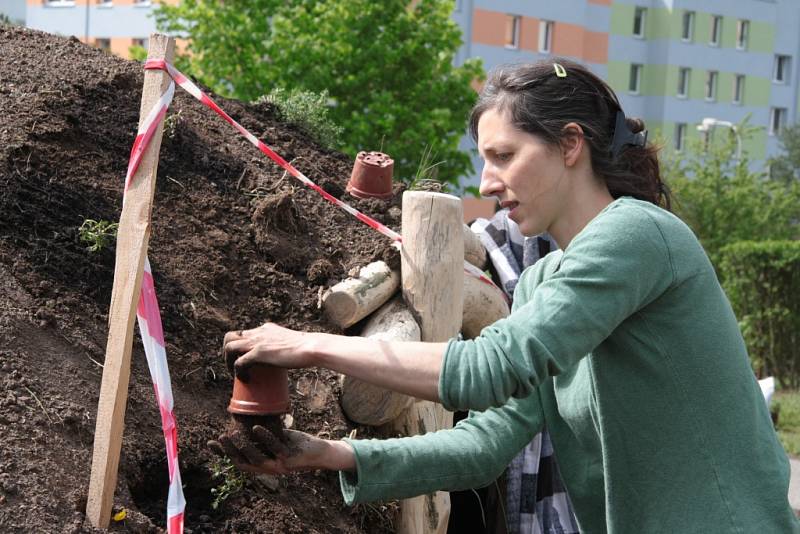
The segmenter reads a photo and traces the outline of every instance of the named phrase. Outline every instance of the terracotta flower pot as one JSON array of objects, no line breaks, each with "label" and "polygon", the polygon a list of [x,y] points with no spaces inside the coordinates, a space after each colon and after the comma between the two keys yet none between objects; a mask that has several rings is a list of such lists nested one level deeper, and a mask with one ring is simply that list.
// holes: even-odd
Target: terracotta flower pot
[{"label": "terracotta flower pot", "polygon": [[358,198],[372,198],[387,199],[392,197],[393,158],[383,153],[374,151],[368,152],[361,151],[357,155],[346,191]]},{"label": "terracotta flower pot", "polygon": [[234,378],[233,393],[227,411],[234,414],[253,415],[283,414],[289,411],[288,372],[285,368],[263,365],[258,365],[251,368],[247,382],[242,381],[238,378]]}]

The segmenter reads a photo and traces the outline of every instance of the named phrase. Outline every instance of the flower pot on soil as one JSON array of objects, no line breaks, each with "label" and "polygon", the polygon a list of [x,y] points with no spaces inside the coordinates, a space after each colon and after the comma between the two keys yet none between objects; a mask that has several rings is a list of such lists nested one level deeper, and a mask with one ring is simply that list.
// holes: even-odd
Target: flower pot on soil
[{"label": "flower pot on soil", "polygon": [[233,393],[228,408],[228,413],[244,415],[259,415],[282,414],[287,412],[289,408],[288,375],[287,370],[283,368],[265,365],[257,365],[250,368],[247,382],[240,380],[237,376],[234,380]]},{"label": "flower pot on soil", "polygon": [[373,151],[367,152],[361,151],[356,157],[350,179],[345,190],[357,198],[372,198],[387,199],[392,197],[393,159],[385,153]]}]

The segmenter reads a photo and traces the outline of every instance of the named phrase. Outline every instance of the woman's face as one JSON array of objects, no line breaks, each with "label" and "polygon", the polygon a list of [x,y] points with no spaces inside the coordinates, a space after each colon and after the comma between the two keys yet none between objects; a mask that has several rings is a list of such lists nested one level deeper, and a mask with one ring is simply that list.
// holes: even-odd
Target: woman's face
[{"label": "woman's face", "polygon": [[510,208],[508,217],[517,223],[523,236],[532,236],[545,232],[551,227],[557,214],[562,213],[569,187],[562,179],[566,169],[564,158],[559,148],[547,144],[538,137],[515,128],[510,121],[506,112],[490,109],[483,113],[478,124],[478,149],[485,162],[479,190],[482,196],[497,197],[501,208]]}]

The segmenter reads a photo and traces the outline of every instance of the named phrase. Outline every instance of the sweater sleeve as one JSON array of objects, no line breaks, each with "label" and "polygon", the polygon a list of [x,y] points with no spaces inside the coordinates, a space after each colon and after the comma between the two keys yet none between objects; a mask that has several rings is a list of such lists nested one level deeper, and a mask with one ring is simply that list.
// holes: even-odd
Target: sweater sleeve
[{"label": "sweater sleeve", "polygon": [[525,397],[548,377],[555,376],[574,365],[603,341],[625,320],[657,298],[673,283],[675,276],[666,242],[657,223],[640,208],[629,206],[603,212],[574,239],[561,257],[558,269],[543,280],[536,280],[542,269],[526,269],[515,292],[515,308],[509,316],[484,329],[479,337],[466,341],[451,341],[445,353],[439,385],[439,395],[448,410],[482,409],[501,405],[510,397]]},{"label": "sweater sleeve", "polygon": [[405,498],[441,490],[451,491],[485,486],[495,480],[513,458],[543,427],[543,416],[538,392],[523,399],[513,399],[501,408],[491,409],[484,412],[473,412],[453,428],[417,436],[384,440],[346,440],[355,450],[357,469],[355,473],[340,472],[341,491],[347,504],[380,500]]}]

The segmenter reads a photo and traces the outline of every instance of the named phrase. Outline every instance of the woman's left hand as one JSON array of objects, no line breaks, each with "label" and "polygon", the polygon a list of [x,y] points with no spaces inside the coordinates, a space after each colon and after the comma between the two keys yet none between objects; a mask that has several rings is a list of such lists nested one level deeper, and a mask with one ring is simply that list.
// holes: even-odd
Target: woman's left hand
[{"label": "woman's left hand", "polygon": [[281,327],[273,323],[267,323],[255,329],[234,331],[226,333],[223,344],[223,354],[229,369],[239,378],[247,381],[249,368],[256,364],[264,364],[288,368],[302,368],[314,366],[313,355],[309,341],[312,334],[296,331]]}]

